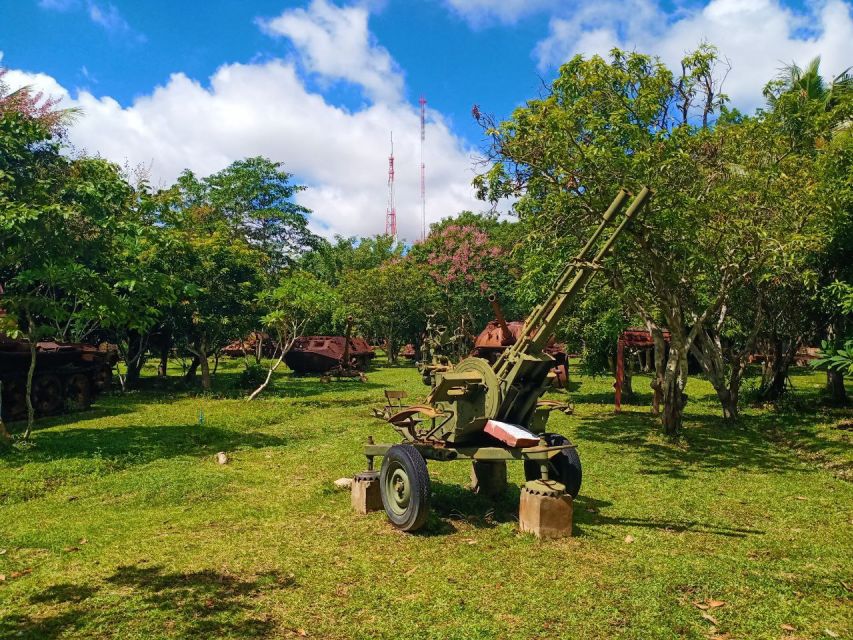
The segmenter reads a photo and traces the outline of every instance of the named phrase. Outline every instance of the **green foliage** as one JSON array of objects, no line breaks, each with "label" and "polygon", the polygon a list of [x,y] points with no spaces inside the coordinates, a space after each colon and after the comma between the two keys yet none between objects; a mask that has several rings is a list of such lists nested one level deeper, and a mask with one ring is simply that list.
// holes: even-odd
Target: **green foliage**
[{"label": "green foliage", "polygon": [[339,302],[336,292],[328,285],[312,274],[302,271],[296,271],[292,273],[283,274],[276,287],[262,292],[259,297],[260,306],[268,311],[262,318],[262,323],[276,334],[278,344],[286,351],[289,347],[292,340],[304,333],[319,334],[331,333],[335,319],[334,315],[339,306]]},{"label": "green foliage", "polygon": [[344,274],[356,270],[374,269],[387,261],[403,257],[404,246],[389,236],[378,235],[373,237],[347,238],[336,236],[333,243],[321,238],[299,261],[300,268],[314,274],[321,280],[333,286],[338,286]]},{"label": "green foliage", "polygon": [[346,311],[354,316],[357,327],[369,337],[384,341],[390,360],[395,361],[400,347],[407,342],[416,342],[425,328],[426,314],[438,304],[439,293],[432,279],[411,260],[404,259],[389,261],[378,267],[345,273],[340,289],[341,298],[346,305]]},{"label": "green foliage", "polygon": [[837,347],[829,341],[823,340],[821,346],[820,357],[810,363],[815,368],[832,370],[848,376],[853,376],[853,340],[847,340],[842,347]]}]

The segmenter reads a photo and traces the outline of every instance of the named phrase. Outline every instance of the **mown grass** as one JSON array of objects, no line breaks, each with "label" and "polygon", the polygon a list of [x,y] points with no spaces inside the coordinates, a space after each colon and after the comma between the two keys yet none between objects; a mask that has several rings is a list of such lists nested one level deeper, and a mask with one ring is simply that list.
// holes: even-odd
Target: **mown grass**
[{"label": "mown grass", "polygon": [[[413,367],[384,367],[371,371],[368,382],[328,382],[282,374],[261,400],[246,404],[232,388],[243,364],[233,361],[222,366],[213,395],[199,396],[175,386],[166,393],[150,377],[143,392],[105,396],[89,412],[41,421],[31,444],[0,457],[0,626],[0,637],[53,638],[317,637],[322,638],[804,638],[853,637],[850,602],[853,579],[851,411],[820,407],[821,375],[799,371],[795,376],[797,406],[783,411],[749,408],[738,425],[723,424],[708,383],[692,378],[685,436],[677,445],[665,440],[648,412],[649,394],[644,393],[620,415],[614,415],[609,379],[577,378],[574,416],[554,415],[551,427],[576,441],[584,463],[584,484],[575,506],[574,538],[544,543],[517,532],[515,520],[522,467],[510,466],[513,488],[496,504],[464,490],[469,470],[465,463],[431,463],[435,510],[425,531],[411,536],[391,529],[382,513],[359,517],[350,510],[348,493],[333,490],[333,481],[364,469],[360,447],[368,435],[393,441],[391,429],[369,417],[369,407],[380,404],[382,388],[403,388],[415,399],[425,392]],[[220,467],[213,458],[217,451],[228,451],[231,463]],[[704,610],[696,606],[713,600],[726,603]],[[634,388],[648,388],[641,377]]]}]

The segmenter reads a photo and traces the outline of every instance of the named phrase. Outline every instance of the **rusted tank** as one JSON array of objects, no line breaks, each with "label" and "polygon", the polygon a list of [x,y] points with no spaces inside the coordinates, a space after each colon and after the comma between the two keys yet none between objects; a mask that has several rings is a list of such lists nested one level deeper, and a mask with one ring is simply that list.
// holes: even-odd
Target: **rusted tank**
[{"label": "rusted tank", "polygon": [[[475,340],[472,355],[486,359],[490,364],[494,364],[498,358],[507,348],[515,343],[524,326],[524,322],[520,321],[507,322],[496,298],[493,294],[489,299],[497,320],[489,321],[484,329]],[[553,371],[557,377],[555,382],[559,388],[565,387],[568,381],[568,357],[565,345],[556,342],[552,335],[543,349],[543,351],[555,359]]]},{"label": "rusted tank", "polygon": [[325,374],[333,370],[350,368],[362,371],[366,369],[375,355],[375,350],[361,337],[351,337],[347,340],[346,336],[304,336],[296,340],[293,346],[285,356],[285,362],[289,368],[298,373],[312,373]]},{"label": "rusted tank", "polygon": [[[115,348],[100,348],[86,344],[47,342],[37,342],[36,347],[36,366],[33,379],[32,398],[36,416],[52,415],[67,410],[77,411],[88,408],[99,393],[109,388],[112,377],[112,370],[118,358]],[[26,393],[26,381],[31,359],[29,343],[0,336],[0,381],[2,385],[2,418],[9,421],[25,418],[27,414]]]},{"label": "rusted tank", "polygon": [[235,358],[242,358],[248,355],[271,357],[275,356],[275,345],[268,333],[255,331],[251,333],[243,340],[236,340],[228,345],[223,350],[223,355]]}]

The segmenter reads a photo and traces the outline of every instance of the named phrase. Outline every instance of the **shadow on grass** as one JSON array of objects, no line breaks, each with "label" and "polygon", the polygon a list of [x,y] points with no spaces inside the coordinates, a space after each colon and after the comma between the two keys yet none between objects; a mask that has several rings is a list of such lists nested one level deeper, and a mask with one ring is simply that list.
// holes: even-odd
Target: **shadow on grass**
[{"label": "shadow on grass", "polygon": [[40,431],[33,436],[37,446],[27,451],[7,455],[4,459],[5,464],[12,467],[34,462],[73,458],[99,457],[114,460],[118,466],[122,467],[185,455],[200,455],[222,450],[226,451],[287,445],[289,439],[256,432],[244,432],[194,424],[151,426],[130,425],[121,427],[79,428]]},{"label": "shadow on grass", "polygon": [[623,526],[657,530],[675,533],[688,532],[710,534],[728,537],[744,538],[749,535],[761,535],[767,532],[762,530],[743,527],[732,527],[723,525],[707,523],[696,520],[674,520],[670,521],[651,518],[623,517],[601,513],[602,509],[612,506],[610,502],[596,499],[588,496],[581,495],[573,502],[573,535],[578,537],[586,535],[586,530],[592,527],[609,526]]},{"label": "shadow on grass", "polygon": [[[274,571],[261,574],[249,579],[210,570],[182,573],[165,571],[162,567],[121,566],[99,587],[66,583],[53,585],[29,600],[34,605],[51,604],[51,616],[16,615],[0,618],[0,637],[16,637],[46,639],[59,638],[77,632],[88,634],[122,625],[135,625],[133,632],[137,635],[181,637],[273,637],[276,633],[277,621],[263,612],[256,602],[265,592],[297,587],[293,578]],[[127,617],[128,603],[136,613],[132,622]]]},{"label": "shadow on grass", "polygon": [[[716,416],[689,415],[685,416],[685,426],[680,442],[676,444],[662,441],[660,423],[656,417],[634,413],[583,417],[577,429],[578,439],[616,445],[627,453],[636,452],[641,458],[645,468],[640,473],[687,479],[692,470],[746,469],[751,470],[809,472],[796,464],[796,456],[772,443],[762,432],[765,423],[773,418],[769,416],[741,416],[739,422],[732,424]],[[797,414],[786,417],[788,426],[804,425],[814,420],[814,416]]]}]

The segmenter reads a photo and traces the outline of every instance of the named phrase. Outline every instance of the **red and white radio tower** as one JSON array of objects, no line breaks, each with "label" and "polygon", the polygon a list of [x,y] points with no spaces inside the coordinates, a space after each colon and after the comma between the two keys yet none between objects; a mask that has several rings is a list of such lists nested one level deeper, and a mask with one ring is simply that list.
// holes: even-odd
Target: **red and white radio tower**
[{"label": "red and white radio tower", "polygon": [[389,192],[387,209],[386,210],[386,219],[385,234],[396,240],[397,236],[397,225],[394,192],[394,164],[393,141],[393,131],[391,134],[391,152],[389,158],[388,181]]},{"label": "red and white radio tower", "polygon": [[419,100],[420,108],[421,137],[420,154],[421,163],[420,164],[420,189],[422,213],[422,230],[421,239],[425,240],[427,235],[426,228],[426,204],[425,181],[424,147],[425,137],[425,109],[426,99],[422,95]]}]

